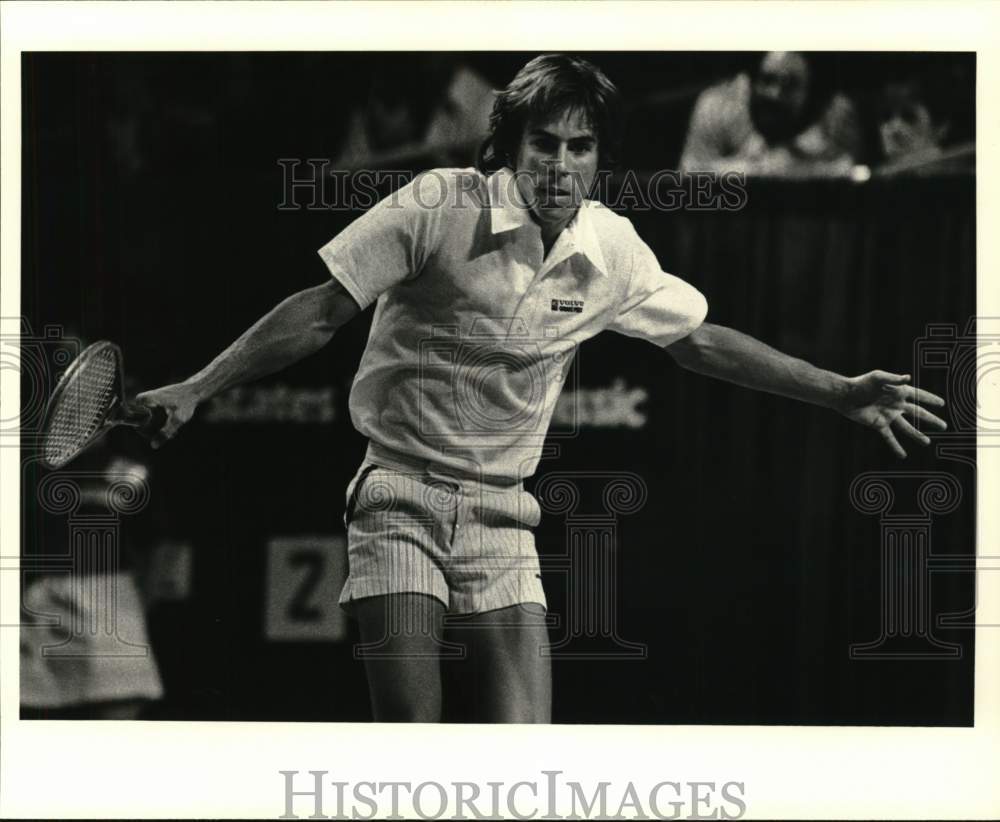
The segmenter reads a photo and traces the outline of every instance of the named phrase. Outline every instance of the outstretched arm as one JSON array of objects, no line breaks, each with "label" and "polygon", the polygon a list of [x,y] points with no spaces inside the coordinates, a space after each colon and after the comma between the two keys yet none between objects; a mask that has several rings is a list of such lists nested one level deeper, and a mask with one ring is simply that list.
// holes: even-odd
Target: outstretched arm
[{"label": "outstretched arm", "polygon": [[179,428],[191,418],[200,403],[231,387],[278,371],[317,351],[329,342],[336,330],[358,313],[359,307],[336,280],[332,279],[322,285],[301,291],[286,299],[259,320],[203,369],[183,382],[139,394],[137,400],[146,404],[165,408],[168,421],[152,440],[154,448],[174,436]]},{"label": "outstretched arm", "polygon": [[746,387],[776,394],[830,408],[859,423],[876,430],[899,458],[907,455],[895,435],[901,433],[925,445],[931,440],[914,426],[920,422],[942,431],[947,427],[945,422],[921,405],[942,408],[945,401],[933,393],[908,385],[910,377],[877,370],[852,378],[814,367],[806,361],[786,355],[747,335],[723,326],[704,323],[691,334],[667,347],[667,352],[684,368]]}]

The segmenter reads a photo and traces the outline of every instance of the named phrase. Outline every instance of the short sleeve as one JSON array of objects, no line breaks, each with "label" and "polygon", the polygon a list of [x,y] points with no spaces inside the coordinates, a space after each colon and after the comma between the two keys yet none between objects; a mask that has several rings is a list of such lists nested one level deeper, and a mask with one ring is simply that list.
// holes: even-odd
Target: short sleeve
[{"label": "short sleeve", "polygon": [[708,308],[706,299],[698,290],[680,278],[662,271],[656,257],[646,244],[635,233],[632,271],[628,288],[617,315],[608,328],[627,336],[639,338],[664,347],[690,334],[704,321]]},{"label": "short sleeve", "polygon": [[422,175],[379,202],[320,249],[318,253],[331,274],[363,309],[372,304],[380,295],[394,286],[417,275],[435,246],[437,229],[440,223],[440,204],[444,201],[440,189],[428,194],[427,185],[443,185],[441,176]]}]

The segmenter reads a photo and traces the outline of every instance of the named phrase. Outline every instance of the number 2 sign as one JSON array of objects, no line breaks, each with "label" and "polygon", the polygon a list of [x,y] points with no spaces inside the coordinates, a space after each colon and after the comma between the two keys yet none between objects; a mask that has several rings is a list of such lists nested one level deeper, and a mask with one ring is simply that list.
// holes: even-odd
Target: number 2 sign
[{"label": "number 2 sign", "polygon": [[267,547],[266,589],[267,593],[265,628],[266,639],[273,641],[314,641],[337,642],[347,639],[347,618],[337,603],[347,575],[346,541],[344,535],[320,535],[316,536],[284,536],[270,538]]}]

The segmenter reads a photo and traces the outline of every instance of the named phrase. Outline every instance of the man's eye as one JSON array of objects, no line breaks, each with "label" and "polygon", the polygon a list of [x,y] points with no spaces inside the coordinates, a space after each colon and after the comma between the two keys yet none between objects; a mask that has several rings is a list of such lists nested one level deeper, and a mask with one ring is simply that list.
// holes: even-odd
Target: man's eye
[{"label": "man's eye", "polygon": [[592,144],[588,143],[580,143],[576,144],[571,144],[570,149],[573,153],[578,154],[584,154],[590,152],[593,148]]},{"label": "man's eye", "polygon": [[533,146],[538,150],[548,152],[555,150],[555,145],[554,141],[543,139],[537,139],[533,142]]}]

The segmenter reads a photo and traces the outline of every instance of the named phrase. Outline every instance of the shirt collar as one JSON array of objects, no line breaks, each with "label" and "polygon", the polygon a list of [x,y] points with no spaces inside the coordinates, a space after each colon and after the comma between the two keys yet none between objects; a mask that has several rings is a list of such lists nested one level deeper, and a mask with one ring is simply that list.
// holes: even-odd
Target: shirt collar
[{"label": "shirt collar", "polygon": [[[512,172],[506,166],[488,177],[488,189],[491,211],[491,232],[497,234],[516,229],[532,222],[527,206],[522,203]],[[570,224],[564,229],[557,242],[564,252],[556,262],[545,261],[547,269],[576,253],[583,254],[599,273],[606,276],[606,266],[590,211],[599,204],[590,200],[584,200]]]},{"label": "shirt collar", "polygon": [[527,207],[522,203],[512,172],[506,168],[502,168],[488,178],[488,187],[491,215],[491,228],[493,235],[518,228],[531,222]]}]

